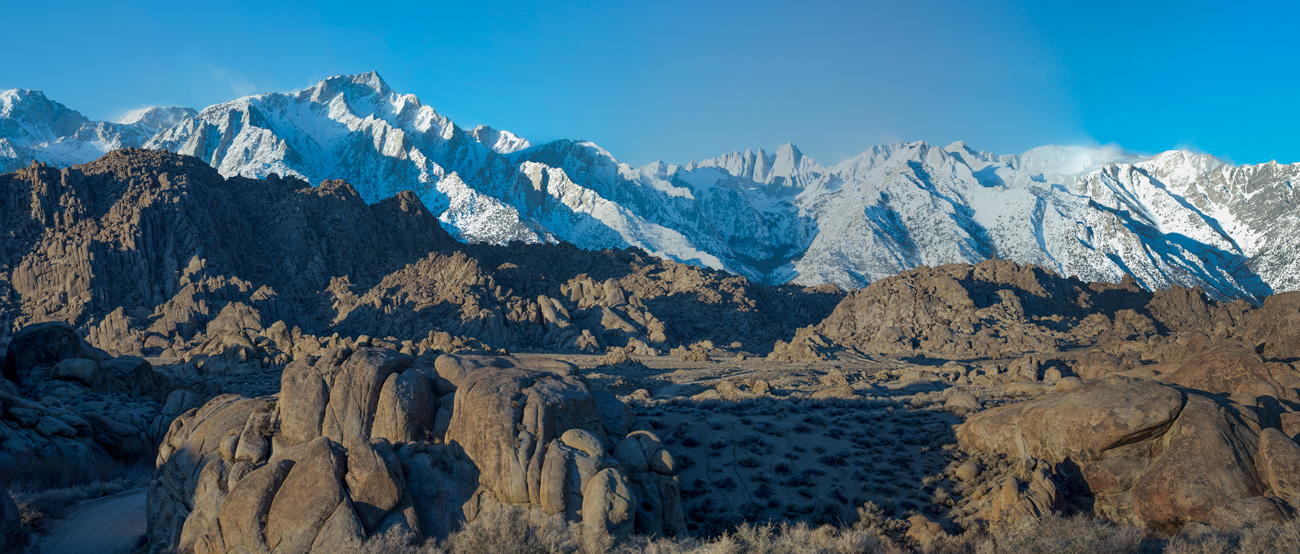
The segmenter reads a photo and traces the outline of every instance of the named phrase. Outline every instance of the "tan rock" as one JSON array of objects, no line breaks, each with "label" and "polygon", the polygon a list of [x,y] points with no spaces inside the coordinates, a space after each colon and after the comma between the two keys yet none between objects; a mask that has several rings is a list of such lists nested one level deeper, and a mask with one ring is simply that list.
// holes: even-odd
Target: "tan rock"
[{"label": "tan rock", "polygon": [[1190,521],[1207,521],[1214,509],[1241,498],[1259,495],[1264,491],[1254,477],[1255,470],[1248,457],[1253,448],[1247,446],[1253,439],[1239,427],[1233,426],[1221,408],[1207,398],[1192,395],[1188,397],[1187,403],[1175,423],[1166,433],[1167,449],[1143,474],[1133,487],[1133,508],[1136,515],[1149,526],[1168,530]]},{"label": "tan rock", "polygon": [[293,462],[286,460],[277,460],[269,463],[249,473],[240,480],[221,504],[219,519],[223,547],[229,549],[242,547],[255,552],[268,550],[265,536],[267,516],[271,509],[273,500],[293,466]]},{"label": "tan rock", "polygon": [[423,373],[415,369],[408,369],[402,372],[389,375],[382,386],[375,412],[373,428],[369,436],[374,439],[383,438],[395,443],[408,442],[424,439],[433,429],[438,409],[432,383]]},{"label": "tan rock", "polygon": [[369,436],[371,431],[382,386],[389,375],[403,371],[411,366],[411,359],[391,350],[367,348],[361,348],[344,361],[344,370],[338,373],[329,389],[329,400],[321,425],[321,434],[338,443],[346,440],[353,435]]},{"label": "tan rock", "polygon": [[955,472],[955,476],[960,480],[966,482],[971,482],[981,474],[983,470],[981,465],[974,461],[967,461],[960,465]]},{"label": "tan rock", "polygon": [[828,388],[815,392],[812,396],[817,399],[850,399],[856,396],[855,390],[850,385],[842,385]]},{"label": "tan rock", "polygon": [[1217,394],[1230,395],[1247,382],[1264,381],[1274,386],[1273,395],[1281,385],[1273,385],[1274,382],[1262,358],[1246,345],[1229,344],[1215,348],[1184,361],[1175,372],[1161,376],[1164,381]]},{"label": "tan rock", "polygon": [[[503,503],[540,503],[540,475],[547,445],[568,429],[583,429],[598,435],[605,434],[600,413],[588,386],[578,378],[519,368],[501,368],[485,367],[470,373],[456,393],[453,416],[447,433],[447,442],[458,444],[480,470],[480,483]],[[566,427],[560,428],[561,420]]]},{"label": "tan rock", "polygon": [[36,366],[42,365],[52,366],[63,360],[89,357],[84,355],[83,342],[71,326],[61,322],[53,321],[25,326],[14,334],[7,347],[3,363],[3,376],[16,383],[22,383]]},{"label": "tan rock", "polygon": [[604,469],[595,475],[590,481],[583,492],[582,519],[585,531],[591,533],[607,533],[617,539],[624,539],[634,530],[637,501],[626,478],[617,469]]},{"label": "tan rock", "polygon": [[911,516],[907,519],[908,529],[905,536],[911,541],[915,543],[925,550],[931,549],[935,543],[947,534],[940,524],[920,514]]},{"label": "tan rock", "polygon": [[1291,438],[1274,428],[1266,428],[1259,435],[1259,452],[1256,461],[1261,479],[1272,495],[1284,500],[1293,506],[1300,505],[1300,446]]},{"label": "tan rock", "polygon": [[290,554],[304,554],[309,552],[319,532],[347,496],[343,481],[346,464],[336,443],[323,436],[309,442],[304,448],[272,500],[266,520],[266,542],[272,551]]},{"label": "tan rock", "polygon": [[391,448],[385,441],[377,439],[378,443],[373,445],[362,436],[353,436],[349,441],[347,447],[347,470],[345,481],[351,497],[351,509],[355,512],[365,531],[373,531],[382,522],[386,515],[400,504],[405,492],[405,481],[401,473],[400,465],[390,466],[386,459],[392,457]]}]

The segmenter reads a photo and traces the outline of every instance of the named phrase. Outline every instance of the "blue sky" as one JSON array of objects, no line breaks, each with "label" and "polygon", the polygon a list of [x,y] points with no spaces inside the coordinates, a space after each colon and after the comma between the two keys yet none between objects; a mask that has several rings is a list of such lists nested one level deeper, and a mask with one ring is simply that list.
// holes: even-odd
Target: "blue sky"
[{"label": "blue sky", "polygon": [[483,123],[517,132],[536,143],[559,138],[590,138],[627,163],[681,162],[748,148],[772,149],[792,141],[820,162],[834,163],[879,143],[914,140],[943,144],[960,139],[977,149],[1014,154],[1040,144],[1114,143],[1146,153],[1184,146],[1244,163],[1300,161],[1300,111],[1295,105],[1300,77],[1300,47],[1293,38],[1300,11],[1288,3],[1168,2],[706,2],[338,2],[70,3],[0,0],[6,30],[0,62],[0,88],[35,88],[95,119],[112,119],[143,105],[204,106],[245,94],[303,88],[328,75],[376,70],[398,91],[410,92],[466,128]]}]

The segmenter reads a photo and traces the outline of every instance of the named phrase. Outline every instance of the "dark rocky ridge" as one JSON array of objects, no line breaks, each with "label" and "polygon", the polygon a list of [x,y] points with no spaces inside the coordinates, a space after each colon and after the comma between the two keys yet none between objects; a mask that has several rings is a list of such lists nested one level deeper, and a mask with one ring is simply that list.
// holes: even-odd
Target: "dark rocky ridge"
[{"label": "dark rocky ridge", "polygon": [[91,343],[112,353],[189,357],[200,352],[286,363],[297,353],[316,353],[331,345],[331,335],[389,337],[414,351],[472,346],[557,351],[601,351],[610,346],[660,350],[703,339],[763,352],[795,328],[821,320],[841,294],[833,289],[759,286],[732,275],[661,260],[633,250],[584,251],[567,244],[499,247],[457,244],[413,194],[406,192],[368,206],[346,182],[328,181],[316,188],[296,179],[226,179],[197,159],[159,151],[128,149],[113,152],[90,164],[61,169],[35,164],[0,179],[0,259],[0,318],[11,323],[0,330],[0,341],[24,323],[63,320],[85,331]]}]

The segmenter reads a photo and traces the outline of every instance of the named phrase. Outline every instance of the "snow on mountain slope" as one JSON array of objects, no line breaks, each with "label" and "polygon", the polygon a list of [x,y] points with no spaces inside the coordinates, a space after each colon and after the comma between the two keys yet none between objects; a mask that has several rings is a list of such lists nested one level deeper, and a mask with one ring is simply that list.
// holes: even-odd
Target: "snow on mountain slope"
[{"label": "snow on mountain slope", "polygon": [[[1241,214],[1252,210],[1232,206],[1227,195],[1220,201],[1190,200],[1190,183],[1218,174],[1212,170],[1224,167],[1211,158],[1189,158],[1178,152],[1147,158],[1113,152],[1078,149],[1037,149],[1023,156],[996,156],[972,151],[960,142],[943,149],[914,143],[875,150],[830,169],[837,187],[803,195],[795,202],[822,226],[819,234],[796,265],[797,282],[833,282],[854,287],[917,265],[980,261],[993,256],[1036,264],[1090,280],[1116,281],[1128,272],[1146,286],[1156,288],[1172,284],[1199,285],[1215,296],[1257,298],[1291,282],[1285,270],[1256,271],[1250,263],[1256,252],[1242,247],[1236,237],[1245,237],[1244,227],[1230,231],[1211,215],[1219,209]],[[1292,203],[1289,210],[1277,205],[1273,210],[1283,225],[1295,226],[1300,219]],[[1290,194],[1289,178],[1266,186]],[[1274,258],[1257,261],[1259,267],[1281,267]],[[1287,166],[1293,175],[1299,166]]]},{"label": "snow on mountain slope", "polygon": [[519,137],[508,131],[498,130],[488,126],[480,125],[467,132],[477,141],[487,146],[493,151],[499,154],[507,154],[528,148],[532,145],[526,139]]},{"label": "snow on mountain slope", "polygon": [[8,172],[37,161],[63,166],[89,162],[112,150],[125,147],[139,147],[162,128],[194,115],[194,110],[187,108],[150,108],[134,112],[134,117],[117,123],[91,121],[82,114],[48,98],[41,91],[15,89],[0,92],[0,172]]},{"label": "snow on mountain slope", "polygon": [[374,72],[332,77],[302,91],[249,96],[203,109],[155,108],[131,114],[116,123],[94,122],[32,90],[0,92],[0,170],[8,171],[37,159],[62,166],[88,161],[113,148],[143,145],[198,156],[226,175],[295,175],[314,183],[336,178],[350,182],[369,202],[413,189],[456,237],[466,241],[569,241],[586,248],[638,246],[656,255],[733,272],[762,282],[833,283],[850,289],[916,266],[1003,258],[1032,263],[1086,279],[1118,281],[1126,272],[1151,289],[1175,284],[1198,285],[1214,296],[1257,298],[1270,292],[1300,289],[1300,215],[1294,188],[1300,165],[1234,165],[1183,150],[1142,157],[1115,147],[1044,146],[1019,155],[994,156],[958,142],[941,148],[918,142],[878,146],[834,166],[822,166],[788,143],[773,153],[746,150],[683,165],[658,162],[635,169],[592,142],[565,140],[535,145],[509,132],[481,126],[465,131],[412,95],[396,93]]}]

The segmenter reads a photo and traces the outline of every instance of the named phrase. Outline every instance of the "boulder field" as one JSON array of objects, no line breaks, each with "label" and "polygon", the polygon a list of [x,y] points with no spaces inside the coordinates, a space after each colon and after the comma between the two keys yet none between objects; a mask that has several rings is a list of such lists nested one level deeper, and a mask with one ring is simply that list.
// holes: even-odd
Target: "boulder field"
[{"label": "boulder field", "polygon": [[491,510],[524,507],[531,516],[580,523],[586,530],[624,538],[632,533],[665,535],[684,534],[675,460],[651,431],[631,429],[631,413],[618,398],[595,389],[568,364],[499,357],[440,356],[432,367],[415,366],[411,358],[386,348],[338,349],[297,360],[284,369],[279,395],[257,398],[222,395],[177,417],[163,440],[157,459],[158,476],[149,489],[148,518],[153,548],[199,552],[308,552],[322,544],[347,545],[397,526],[421,536],[444,538],[461,524]]}]

